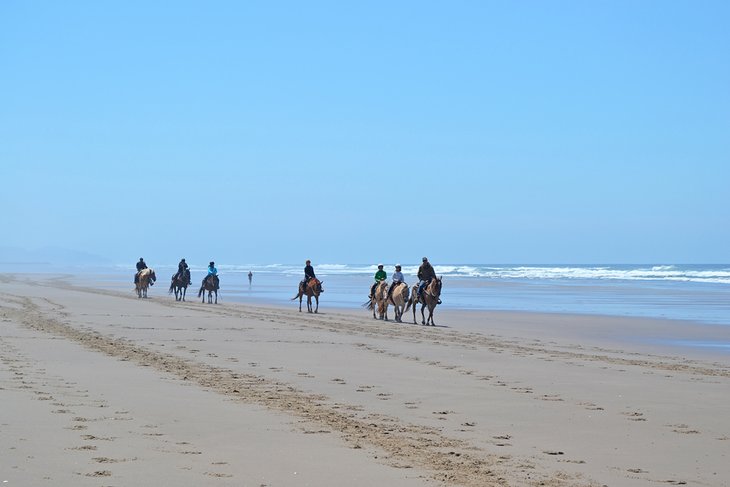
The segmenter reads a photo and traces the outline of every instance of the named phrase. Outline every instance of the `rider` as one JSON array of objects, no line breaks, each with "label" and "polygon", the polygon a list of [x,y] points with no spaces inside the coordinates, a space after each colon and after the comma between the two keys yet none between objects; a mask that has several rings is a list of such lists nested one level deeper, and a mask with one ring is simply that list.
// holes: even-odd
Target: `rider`
[{"label": "rider", "polygon": [[139,260],[136,264],[136,267],[137,271],[134,277],[134,283],[137,284],[139,279],[139,272],[144,269],[148,268],[142,257],[141,256]]},{"label": "rider", "polygon": [[[436,278],[436,274],[434,269],[427,259],[427,257],[423,257],[421,266],[419,267],[417,276],[419,280],[419,286],[417,291],[419,299],[422,299],[422,293],[424,288],[429,284],[432,279]],[[441,304],[441,300],[439,299],[437,304]]]},{"label": "rider", "polygon": [[206,285],[208,279],[212,276],[217,276],[217,267],[216,269],[215,264],[212,260],[209,264],[207,271],[207,275],[204,278],[202,282],[202,286]]},{"label": "rider", "polygon": [[392,282],[388,290],[388,299],[390,300],[394,289],[397,285],[401,283],[405,283],[404,276],[401,270],[401,265],[396,263],[395,267],[395,271],[392,277]]},{"label": "rider", "polygon": [[173,276],[173,280],[179,277],[186,279],[186,285],[191,283],[189,267],[184,258],[178,263],[178,269],[177,273]]},{"label": "rider", "polygon": [[304,270],[304,274],[305,274],[304,278],[300,283],[300,289],[303,291],[306,287],[307,283],[312,279],[316,279],[315,273],[313,268],[309,259],[307,259],[306,264]]},{"label": "rider", "polygon": [[383,268],[383,264],[378,264],[378,270],[375,274],[374,279],[375,281],[371,287],[370,294],[367,298],[372,298],[375,292],[375,287],[381,282],[387,280],[387,275]]}]

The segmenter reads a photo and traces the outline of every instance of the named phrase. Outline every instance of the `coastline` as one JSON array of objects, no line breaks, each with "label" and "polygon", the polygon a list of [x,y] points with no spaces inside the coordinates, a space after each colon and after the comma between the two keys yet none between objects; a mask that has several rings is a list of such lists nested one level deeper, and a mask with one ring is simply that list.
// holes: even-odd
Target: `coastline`
[{"label": "coastline", "polygon": [[165,292],[140,301],[129,292],[68,283],[66,279],[0,275],[2,306],[0,393],[8,407],[3,409],[2,432],[7,441],[1,460],[5,478],[19,485],[51,479],[62,485],[115,484],[174,482],[182,486],[212,481],[222,485],[466,485],[629,486],[660,482],[719,485],[729,477],[730,431],[724,417],[730,394],[730,358],[727,354],[644,341],[661,333],[676,339],[702,338],[711,331],[720,342],[727,337],[726,327],[647,319],[537,313],[437,310],[437,328],[374,321],[364,310],[321,307],[318,315],[301,314],[293,307],[225,302],[216,306],[196,302],[178,303]]}]

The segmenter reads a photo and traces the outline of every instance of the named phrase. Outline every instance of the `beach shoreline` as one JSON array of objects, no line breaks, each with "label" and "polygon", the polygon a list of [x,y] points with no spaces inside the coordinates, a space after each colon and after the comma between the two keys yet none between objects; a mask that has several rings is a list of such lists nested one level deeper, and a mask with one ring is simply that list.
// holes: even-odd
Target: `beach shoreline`
[{"label": "beach shoreline", "polygon": [[4,400],[1,431],[6,441],[0,465],[11,486],[54,480],[58,485],[143,484],[166,482],[187,485],[214,482],[219,485],[457,485],[637,486],[663,482],[720,486],[729,477],[730,431],[723,415],[730,397],[730,357],[722,352],[658,342],[654,339],[727,341],[727,327],[664,320],[586,315],[452,310],[437,311],[435,327],[377,321],[366,310],[321,307],[318,315],[297,312],[293,302],[280,306],[228,302],[217,305],[176,301],[166,293],[139,300],[131,292],[70,283],[68,277],[0,275],[3,327],[0,336],[0,395]]}]

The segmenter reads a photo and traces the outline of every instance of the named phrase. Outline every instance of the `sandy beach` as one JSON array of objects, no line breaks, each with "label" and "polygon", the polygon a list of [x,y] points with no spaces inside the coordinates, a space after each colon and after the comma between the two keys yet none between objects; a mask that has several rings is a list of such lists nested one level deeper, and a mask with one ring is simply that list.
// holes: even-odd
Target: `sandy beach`
[{"label": "sandy beach", "polygon": [[730,341],[728,327],[645,319],[510,312],[437,312],[437,328],[377,321],[365,310],[329,309],[324,298],[318,315],[299,313],[294,303],[270,306],[235,303],[202,304],[189,294],[189,302],[175,302],[161,283],[150,291],[150,299],[138,299],[134,293],[72,284],[61,277],[0,274],[0,481],[3,485],[106,486],[159,485],[194,486],[583,486],[730,485],[730,353],[683,348],[674,343],[683,340]]}]

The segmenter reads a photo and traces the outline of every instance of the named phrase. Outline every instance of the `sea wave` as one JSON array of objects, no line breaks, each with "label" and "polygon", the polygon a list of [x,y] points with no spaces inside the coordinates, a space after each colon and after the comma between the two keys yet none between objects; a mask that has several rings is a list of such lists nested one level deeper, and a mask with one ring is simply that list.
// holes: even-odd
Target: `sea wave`
[{"label": "sea wave", "polygon": [[[493,265],[471,264],[446,264],[433,266],[438,276],[495,280],[526,280],[575,281],[582,280],[599,281],[603,280],[644,281],[670,281],[730,284],[730,265],[554,265]],[[303,274],[303,265],[277,264],[218,264],[218,271],[224,273],[247,273],[251,271],[255,273],[299,276]],[[377,264],[352,264],[327,263],[314,266],[317,274],[322,276],[335,275],[373,275],[377,270]],[[402,270],[406,276],[416,276],[419,264],[408,265],[404,264]],[[383,263],[389,275],[393,272],[395,263]],[[175,270],[177,265],[157,265],[158,269]],[[203,266],[190,266],[194,272],[204,272],[207,268]]]}]

